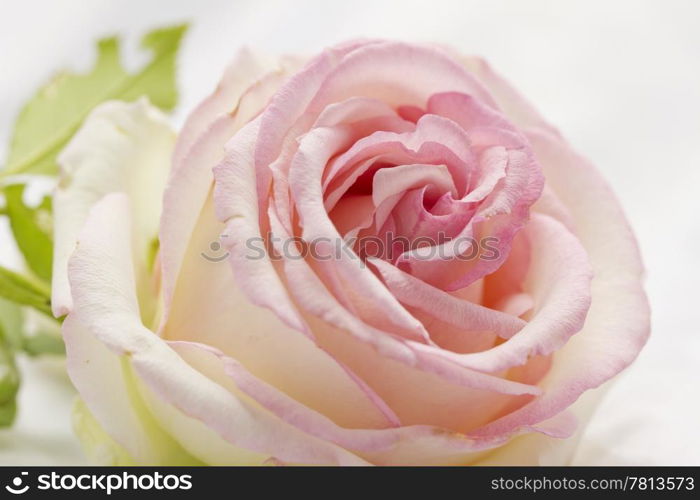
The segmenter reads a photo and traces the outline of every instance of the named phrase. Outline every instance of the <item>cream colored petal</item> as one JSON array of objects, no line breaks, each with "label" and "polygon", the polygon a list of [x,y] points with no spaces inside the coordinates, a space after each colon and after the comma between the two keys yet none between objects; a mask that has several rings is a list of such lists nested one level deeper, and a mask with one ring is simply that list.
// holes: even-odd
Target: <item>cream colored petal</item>
[{"label": "cream colored petal", "polygon": [[[133,103],[117,101],[107,102],[95,108],[58,158],[60,169],[59,185],[54,196],[55,240],[52,300],[54,314],[61,317],[70,311],[72,304],[67,274],[67,262],[75,248],[78,233],[87,219],[90,208],[103,196],[112,192],[123,192],[127,194],[138,217],[133,228],[135,258],[138,263],[141,281],[145,281],[145,276],[153,250],[154,239],[157,235],[162,203],[162,196],[175,140],[175,134],[160,111],[143,99]],[[154,297],[153,291],[146,290],[141,295]]]}]

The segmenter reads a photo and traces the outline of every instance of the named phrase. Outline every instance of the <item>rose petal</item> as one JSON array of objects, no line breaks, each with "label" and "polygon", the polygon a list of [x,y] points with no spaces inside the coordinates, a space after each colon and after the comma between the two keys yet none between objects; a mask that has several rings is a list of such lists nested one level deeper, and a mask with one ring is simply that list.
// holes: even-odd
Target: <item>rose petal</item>
[{"label": "rose petal", "polygon": [[[305,407],[275,388],[255,378],[237,361],[206,345],[187,342],[175,342],[170,345],[191,365],[229,391],[242,397],[248,396],[286,422],[312,435],[342,446],[377,464],[393,465],[404,463],[425,463],[445,461],[458,461],[467,462],[476,458],[483,451],[502,444],[508,437],[497,439],[475,440],[467,436],[432,426],[420,425],[386,429],[351,429],[343,428],[321,415]],[[563,430],[568,433],[568,429],[554,429],[551,423],[544,424],[527,430],[560,435]],[[421,454],[416,457],[416,450],[421,450]]]},{"label": "rose petal", "polygon": [[191,247],[184,259],[179,283],[174,297],[171,313],[161,332],[164,339],[201,342],[218,348],[244,365],[252,374],[339,423],[352,427],[384,427],[388,425],[387,417],[351,375],[331,357],[316,346],[313,340],[303,333],[286,325],[274,313],[251,303],[231,274],[224,254],[213,260],[206,258],[209,244],[223,227],[214,216],[211,198],[202,209],[201,216],[191,236]]},{"label": "rose petal", "polygon": [[281,61],[270,61],[247,50],[242,50],[227,69],[223,79],[216,91],[189,117],[179,136],[174,155],[174,165],[163,198],[164,209],[160,227],[160,255],[163,274],[164,311],[161,321],[166,321],[181,265],[189,243],[189,237],[198,219],[202,207],[212,188],[213,177],[212,170],[223,158],[225,143],[265,105],[287,76],[284,66]]},{"label": "rose petal", "polygon": [[[321,173],[329,158],[338,149],[338,144],[343,143],[350,132],[336,128],[315,129],[306,135],[301,142],[290,169],[290,185],[303,231],[303,238],[308,242],[320,241],[324,237],[329,242],[337,242],[342,240],[337,228],[333,225],[326,212],[323,203],[322,187],[320,181]],[[345,286],[355,290],[376,308],[405,335],[428,342],[427,334],[418,321],[410,315],[386,289],[372,272],[368,270],[356,256],[341,253],[334,261],[334,267]],[[335,258],[332,249],[325,251],[323,245],[315,245],[323,259],[331,251],[331,258]]]},{"label": "rose petal", "polygon": [[[114,353],[126,357],[145,390],[141,392],[150,408],[155,408],[156,414],[170,417],[159,422],[189,451],[194,437],[207,440],[216,434],[231,445],[229,451],[241,454],[231,456],[237,461],[248,462],[261,454],[292,462],[317,463],[363,464],[362,460],[339,447],[307,435],[246,401],[236,397],[195,370],[177,355],[164,341],[140,324],[132,274],[128,201],[122,194],[108,196],[95,206],[80,236],[80,244],[70,260],[69,273],[76,311],[83,326]],[[197,456],[207,462],[215,461],[200,454],[208,452],[197,447]],[[90,401],[94,406],[104,403],[104,399]],[[100,384],[100,378],[83,383]],[[209,433],[194,433],[207,428]],[[103,409],[94,414],[105,414]]]},{"label": "rose petal", "polygon": [[525,326],[526,322],[518,318],[468,301],[462,300],[413,277],[388,263],[377,259],[371,259],[372,264],[377,268],[387,286],[401,302],[419,309],[444,322],[460,327],[465,331],[472,331],[489,330],[506,339],[510,338]]},{"label": "rose petal", "polygon": [[232,60],[228,65],[215,91],[198,105],[188,117],[185,124],[180,132],[173,156],[174,160],[174,170],[178,170],[185,157],[189,154],[190,150],[203,134],[223,115],[234,115],[242,95],[254,84],[266,75],[280,70],[281,61],[245,47],[236,52]]},{"label": "rose petal", "polygon": [[483,435],[505,432],[522,423],[540,421],[570,405],[585,391],[599,386],[622,370],[634,360],[649,336],[649,305],[641,284],[643,270],[637,244],[621,209],[609,187],[592,165],[573,151],[558,135],[544,130],[533,129],[526,132],[542,164],[550,186],[566,204],[575,222],[578,236],[588,254],[595,276],[591,284],[592,302],[584,327],[557,352],[550,372],[543,382],[545,394],[519,410],[494,422],[481,431]]},{"label": "rose petal", "polygon": [[[138,223],[134,227],[138,271],[144,281],[153,240],[156,236],[161,209],[160,197],[170,165],[170,158],[175,138],[165,116],[144,99],[130,104],[114,101],[102,104],[94,109],[86,119],[83,125],[59,156],[60,178],[54,201],[54,231],[55,237],[52,288],[52,308],[57,317],[69,313],[72,304],[67,272],[68,259],[75,247],[77,236],[92,206],[107,193],[121,191],[127,193],[139,213]],[[142,296],[152,302],[150,287]]]},{"label": "rose petal", "polygon": [[[535,305],[532,317],[524,327],[509,340],[483,352],[466,354],[455,354],[439,350],[436,355],[453,361],[460,365],[486,372],[496,372],[525,363],[530,356],[552,354],[570,341],[570,337],[580,331],[586,318],[591,300],[591,286],[592,273],[587,254],[576,238],[559,222],[545,215],[534,214],[526,229],[531,248],[531,260],[523,287],[534,301]],[[427,350],[417,343],[416,349]]]}]

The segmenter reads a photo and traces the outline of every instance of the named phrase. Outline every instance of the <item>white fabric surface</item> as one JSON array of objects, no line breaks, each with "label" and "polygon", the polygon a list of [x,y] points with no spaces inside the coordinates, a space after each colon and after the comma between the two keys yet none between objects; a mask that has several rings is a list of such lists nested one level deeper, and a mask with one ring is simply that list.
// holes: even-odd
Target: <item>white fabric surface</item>
[{"label": "white fabric surface", "polygon": [[[93,39],[113,32],[125,36],[126,66],[135,68],[147,57],[138,51],[138,37],[152,27],[188,20],[193,24],[181,53],[179,83],[183,95],[174,120],[180,125],[187,111],[213,87],[234,50],[244,44],[274,52],[313,52],[332,43],[361,35],[448,43],[466,52],[482,55],[523,92],[576,146],[596,163],[616,190],[638,235],[648,273],[647,287],[653,310],[652,338],[636,363],[619,378],[589,426],[574,463],[589,465],[618,464],[700,464],[700,399],[698,367],[700,363],[700,308],[698,304],[700,233],[697,190],[700,183],[700,61],[699,2],[687,1],[489,1],[329,1],[125,0],[45,1],[3,0],[0,21],[0,159],[5,157],[9,134],[20,105],[56,70],[67,67],[79,70],[88,68],[94,56]],[[24,375],[18,422],[14,429],[0,432],[0,464],[76,464],[84,460],[72,436],[69,420],[71,389],[57,368],[23,362]],[[0,262],[13,262],[17,253],[7,242],[6,226],[0,225]]]}]

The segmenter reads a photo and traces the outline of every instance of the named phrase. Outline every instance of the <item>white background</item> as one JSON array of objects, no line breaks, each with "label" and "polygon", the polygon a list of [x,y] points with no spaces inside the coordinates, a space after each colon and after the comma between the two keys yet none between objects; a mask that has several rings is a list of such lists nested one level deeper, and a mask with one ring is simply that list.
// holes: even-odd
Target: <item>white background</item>
[{"label": "white background", "polygon": [[[647,287],[653,310],[652,338],[636,363],[620,376],[588,429],[574,463],[581,464],[700,464],[700,376],[699,299],[700,207],[700,3],[691,1],[453,1],[205,1],[90,0],[72,1],[0,0],[0,159],[5,157],[9,133],[18,109],[53,72],[63,68],[86,70],[94,59],[93,39],[116,32],[125,36],[125,63],[134,69],[147,58],[137,50],[139,36],[155,26],[184,21],[193,23],[181,53],[179,83],[183,95],[175,117],[176,124],[215,84],[228,59],[243,43],[272,52],[314,52],[332,43],[363,35],[449,43],[465,52],[482,55],[523,92],[574,145],[596,163],[616,190],[638,235],[647,269]],[[83,459],[71,433],[69,419],[71,389],[55,366],[23,363],[25,375],[18,423],[12,431],[0,431],[0,464],[80,463]],[[0,260],[11,263],[14,253],[1,226]]]}]

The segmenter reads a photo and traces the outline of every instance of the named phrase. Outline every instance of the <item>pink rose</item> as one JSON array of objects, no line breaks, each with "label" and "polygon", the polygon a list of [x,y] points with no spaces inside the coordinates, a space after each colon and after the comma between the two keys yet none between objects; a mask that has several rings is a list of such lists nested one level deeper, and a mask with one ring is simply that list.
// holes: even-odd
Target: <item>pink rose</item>
[{"label": "pink rose", "polygon": [[[634,237],[615,198],[597,171],[481,60],[459,56],[444,48],[376,40],[347,43],[327,50],[305,63],[292,58],[269,62],[244,50],[230,66],[217,90],[192,113],[174,146],[150,139],[168,136],[167,127],[147,104],[110,104],[97,110],[62,155],[63,170],[72,174],[57,195],[57,228],[57,275],[54,298],[57,313],[70,312],[64,326],[71,376],[84,402],[76,413],[86,446],[103,461],[158,464],[201,462],[212,464],[285,463],[332,464],[559,464],[568,462],[580,429],[600,393],[596,389],[633,361],[649,335],[649,311],[641,283],[642,267]],[[154,202],[173,147],[173,160],[161,210]],[[86,169],[104,154],[104,176]],[[110,447],[93,437],[104,430],[115,441]],[[154,246],[154,221],[159,221],[159,246]]]}]

